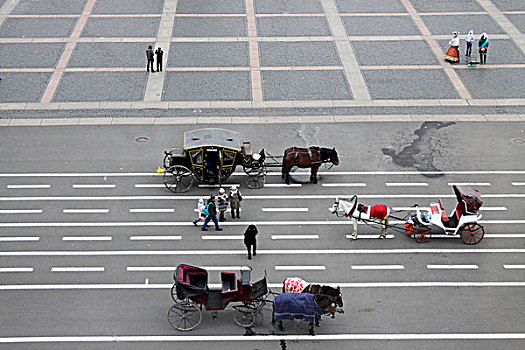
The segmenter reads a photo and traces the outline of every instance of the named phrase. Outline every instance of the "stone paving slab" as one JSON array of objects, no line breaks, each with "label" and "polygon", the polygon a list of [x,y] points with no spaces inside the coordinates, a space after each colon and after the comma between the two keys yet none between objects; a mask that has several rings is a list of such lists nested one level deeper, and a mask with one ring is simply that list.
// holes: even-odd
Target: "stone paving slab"
[{"label": "stone paving slab", "polygon": [[[107,0],[96,0],[96,2],[92,13],[95,14],[158,14],[162,13],[163,6],[164,0],[127,0],[123,1]],[[65,1],[70,1],[68,0],[62,0]]]},{"label": "stone paving slab", "polygon": [[338,9],[340,13],[407,13],[406,9],[399,0],[335,0]]},{"label": "stone paving slab", "polygon": [[424,0],[410,0],[414,8],[419,12],[484,12],[483,7],[475,0],[464,0],[446,1]]},{"label": "stone paving slab", "polygon": [[16,43],[4,44],[0,43],[0,68],[40,68],[47,67],[51,68],[55,67],[57,62],[63,51],[65,44],[61,43]]},{"label": "stone paving slab", "polygon": [[263,96],[265,100],[348,100],[352,99],[351,93],[348,84],[342,71],[262,71]]},{"label": "stone paving slab", "polygon": [[78,125],[80,120],[80,118],[66,118],[62,119],[42,119],[40,126],[49,126],[68,125]]},{"label": "stone paving slab", "polygon": [[264,37],[278,37],[301,36],[331,36],[327,21],[324,17],[257,17],[257,27],[258,35]]},{"label": "stone paving slab", "polygon": [[247,31],[246,18],[238,17],[213,18],[203,17],[177,17],[174,22],[173,37],[180,37],[243,37],[247,36]]},{"label": "stone paving slab", "polygon": [[473,98],[477,99],[512,98],[518,98],[523,96],[523,92],[518,88],[525,78],[525,70],[521,69],[489,69],[485,70],[456,70],[460,78],[470,92]]},{"label": "stone paving slab", "polygon": [[359,64],[364,66],[369,65],[437,65],[439,63],[426,41],[411,41],[407,46],[406,42],[381,41],[365,42],[367,41],[357,42],[352,42],[353,47]]},{"label": "stone paving slab", "polygon": [[245,14],[245,0],[178,0],[177,3],[176,14]]},{"label": "stone paving slab", "polygon": [[170,54],[168,60],[168,67],[249,67],[249,53],[248,42],[229,42],[227,43],[173,43],[170,48]]},{"label": "stone paving slab", "polygon": [[458,99],[459,95],[443,70],[431,70],[427,69],[415,70],[399,70],[387,71],[379,70],[376,71],[364,70],[363,74],[373,100],[378,99]]},{"label": "stone paving slab", "polygon": [[[379,17],[359,16],[353,17],[342,17],[343,23],[349,36],[365,35],[374,36],[406,35],[421,35],[421,33],[410,17],[406,16],[401,17],[399,16],[383,16]],[[388,22],[388,26],[384,24]]]},{"label": "stone paving slab", "polygon": [[7,38],[40,38],[63,37],[69,37],[70,34],[76,22],[77,18],[7,18],[1,26],[0,29],[0,37]]},{"label": "stone paving slab", "polygon": [[86,4],[87,0],[66,0],[62,1],[52,0],[19,0],[12,12],[12,14],[38,15],[45,14],[81,14]]},{"label": "stone paving slab", "polygon": [[63,77],[57,89],[53,102],[75,102],[116,101],[141,101],[143,97],[146,81],[147,73],[129,72],[122,73],[110,72],[96,72],[92,73],[66,72]]},{"label": "stone paving slab", "polygon": [[1,73],[3,79],[0,83],[0,103],[11,102],[39,102],[45,90],[52,73],[13,73],[8,72],[4,73]]},{"label": "stone paving slab", "polygon": [[254,0],[256,14],[287,14],[310,13],[323,13],[323,10],[319,0]]},{"label": "stone paving slab", "polygon": [[491,0],[492,3],[501,11],[525,11],[525,3],[521,0]]},{"label": "stone paving slab", "polygon": [[229,101],[233,100],[238,101],[251,100],[251,91],[250,76],[249,72],[240,71],[232,72],[218,71],[216,72],[168,72],[165,80],[163,101]]},{"label": "stone paving slab", "polygon": [[447,34],[451,36],[454,31],[458,31],[461,35],[465,35],[471,30],[478,34],[478,35],[483,32],[494,34],[501,34],[505,33],[503,29],[488,15],[465,15],[443,16],[437,15],[439,16],[420,16],[432,34]]},{"label": "stone paving slab", "polygon": [[332,42],[263,42],[259,44],[259,49],[261,62],[261,66],[340,66],[341,64],[335,44]]},{"label": "stone paving slab", "polygon": [[89,18],[81,35],[83,37],[155,37],[157,34],[157,30],[160,22],[160,18],[138,18],[134,17],[122,18],[94,18]]},{"label": "stone paving slab", "polygon": [[523,35],[525,32],[525,14],[508,14],[506,16]]},{"label": "stone paving slab", "polygon": [[[519,48],[511,40],[499,39],[489,39],[490,43],[487,58],[487,64],[525,64],[525,57]],[[460,63],[466,63],[465,52],[466,48],[466,44],[463,39],[460,43]],[[476,39],[472,49],[472,59],[478,61],[479,61],[479,56],[478,43]],[[448,44],[449,40],[438,40],[438,42],[443,51],[443,57],[449,46]],[[475,38],[478,38],[477,34]]]},{"label": "stone paving slab", "polygon": [[118,42],[116,43],[77,43],[67,67],[143,67],[146,71],[146,58],[145,51],[149,43],[126,43]]},{"label": "stone paving slab", "polygon": [[79,125],[108,125],[112,123],[112,118],[81,118],[79,121]]}]

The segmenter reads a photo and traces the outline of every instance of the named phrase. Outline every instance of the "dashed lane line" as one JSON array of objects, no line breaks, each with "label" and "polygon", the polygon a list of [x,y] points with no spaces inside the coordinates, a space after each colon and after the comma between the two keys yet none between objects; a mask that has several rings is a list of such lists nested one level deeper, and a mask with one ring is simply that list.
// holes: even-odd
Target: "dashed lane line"
[{"label": "dashed lane line", "polygon": [[517,265],[507,264],[505,264],[503,265],[504,269],[525,269],[525,264]]},{"label": "dashed lane line", "polygon": [[326,266],[321,265],[303,266],[293,265],[295,266],[281,266],[277,265],[273,268],[277,271],[288,271],[295,270],[304,271],[308,271],[312,270],[313,271],[326,270]]},{"label": "dashed lane line", "polygon": [[322,187],[366,187],[366,183],[321,183]]},{"label": "dashed lane line", "polygon": [[525,186],[525,182],[512,182],[512,185],[515,186]]},{"label": "dashed lane line", "polygon": [[[379,239],[380,237],[380,235],[372,235],[366,234],[368,235],[358,235],[358,240],[361,239]],[[388,234],[384,237],[387,239],[394,239],[395,237],[395,236],[391,234]],[[353,239],[353,235],[345,235],[345,238],[349,239]]]},{"label": "dashed lane line", "polygon": [[305,207],[299,208],[264,208],[264,206],[261,210],[264,212],[307,212],[309,211],[308,208],[303,208]]},{"label": "dashed lane line", "polygon": [[[163,271],[168,271],[172,272],[178,267],[174,266],[128,266],[126,270],[130,272],[134,272]],[[225,271],[232,270],[236,271],[244,268],[244,266],[199,266],[203,269],[210,271]]]},{"label": "dashed lane line", "polygon": [[[220,184],[222,185],[216,184],[198,184],[198,187],[201,188],[215,188],[226,187],[230,187],[235,186],[240,187],[240,184]],[[165,187],[163,184],[162,187]]]},{"label": "dashed lane line", "polygon": [[394,183],[390,182],[384,184],[388,187],[424,187],[428,186],[428,183],[424,182],[414,183]]},{"label": "dashed lane line", "polygon": [[112,240],[112,236],[63,236],[61,241],[110,241]]},{"label": "dashed lane line", "polygon": [[0,214],[41,214],[43,213],[43,209],[2,209],[1,211],[0,209]]},{"label": "dashed lane line", "polygon": [[26,236],[24,237],[0,237],[0,242],[16,242],[35,241],[39,241],[41,237],[37,236]]},{"label": "dashed lane line", "polygon": [[135,184],[134,187],[137,188],[162,188],[167,187],[163,184]]},{"label": "dashed lane line", "polygon": [[[478,209],[481,211],[507,211],[507,207],[489,207],[485,206]],[[392,207],[392,210],[399,211],[411,211],[415,210],[415,207]],[[420,206],[417,208],[421,210],[425,210],[429,211],[430,209],[430,207],[424,207]]]},{"label": "dashed lane line", "polygon": [[8,184],[7,187],[7,189],[46,189],[51,187],[51,185],[47,184],[37,184],[39,185],[34,184],[22,185],[12,184]]},{"label": "dashed lane line", "polygon": [[353,270],[404,270],[404,266],[402,265],[352,265],[351,268]]},{"label": "dashed lane line", "polygon": [[100,189],[116,188],[116,184],[74,184],[73,183],[72,188],[77,189],[95,189],[102,188]]},{"label": "dashed lane line", "polygon": [[130,236],[129,240],[181,240],[182,238],[183,237],[179,235],[165,236],[149,236],[145,235],[147,236]]},{"label": "dashed lane line", "polygon": [[[525,234],[485,234],[483,238],[512,238],[516,239],[517,238],[525,238]],[[431,237],[434,238],[450,238],[459,239],[461,235],[457,235],[437,234],[432,234]]]},{"label": "dashed lane line", "polygon": [[159,208],[155,209],[145,208],[135,208],[128,211],[131,213],[174,213],[174,208]]},{"label": "dashed lane line", "polygon": [[288,240],[307,239],[319,239],[319,235],[271,235],[271,239],[274,240]]},{"label": "dashed lane line", "polygon": [[240,240],[244,239],[244,236],[242,235],[222,235],[214,236],[208,235],[204,235],[200,237],[203,240]]},{"label": "dashed lane line", "polygon": [[52,267],[51,270],[53,272],[104,272],[105,268],[103,267]]},{"label": "dashed lane line", "polygon": [[448,185],[451,186],[457,185],[462,186],[491,186],[491,183],[487,182],[449,182]]},{"label": "dashed lane line", "polygon": [[446,265],[432,264],[428,264],[427,267],[427,269],[478,269],[478,265],[473,264],[455,265]]},{"label": "dashed lane line", "polygon": [[267,188],[295,188],[302,187],[302,184],[264,184],[264,187]]},{"label": "dashed lane line", "polygon": [[68,214],[104,214],[109,213],[109,209],[63,209],[62,212]]},{"label": "dashed lane line", "polygon": [[9,273],[28,272],[33,272],[34,270],[34,268],[30,267],[0,267],[0,273]]}]

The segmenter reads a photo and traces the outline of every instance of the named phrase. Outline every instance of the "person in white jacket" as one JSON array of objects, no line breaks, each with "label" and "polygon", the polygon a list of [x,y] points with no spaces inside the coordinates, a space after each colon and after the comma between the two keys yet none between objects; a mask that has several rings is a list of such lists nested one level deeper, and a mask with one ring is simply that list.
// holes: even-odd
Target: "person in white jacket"
[{"label": "person in white jacket", "polygon": [[202,198],[201,197],[198,201],[197,207],[198,211],[198,216],[193,222],[194,225],[197,226],[197,223],[203,219],[205,218],[204,210],[205,208],[204,199]]},{"label": "person in white jacket", "polygon": [[466,43],[466,56],[471,57],[472,49],[473,42],[475,41],[475,36],[474,38],[473,30],[470,30],[468,34],[465,39]]}]

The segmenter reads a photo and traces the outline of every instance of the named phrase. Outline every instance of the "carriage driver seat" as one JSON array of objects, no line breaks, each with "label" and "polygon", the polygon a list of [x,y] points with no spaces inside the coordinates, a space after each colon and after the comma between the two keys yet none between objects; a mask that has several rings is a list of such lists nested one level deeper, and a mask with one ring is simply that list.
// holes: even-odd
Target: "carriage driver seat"
[{"label": "carriage driver seat", "polygon": [[230,292],[237,291],[237,274],[233,272],[221,272],[222,292]]}]

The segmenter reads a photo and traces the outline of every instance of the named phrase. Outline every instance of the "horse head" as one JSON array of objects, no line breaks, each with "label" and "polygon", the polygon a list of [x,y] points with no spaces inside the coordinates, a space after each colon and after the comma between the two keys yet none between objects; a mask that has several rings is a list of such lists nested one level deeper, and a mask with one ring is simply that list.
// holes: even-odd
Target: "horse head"
[{"label": "horse head", "polygon": [[323,285],[320,290],[319,293],[321,294],[325,294],[331,296],[335,298],[335,303],[336,303],[338,307],[343,307],[343,304],[341,290],[339,286],[336,288],[327,285]]},{"label": "horse head", "polygon": [[332,153],[330,157],[330,161],[335,165],[339,165],[339,161],[338,154],[335,148],[335,146],[332,150]]},{"label": "horse head", "polygon": [[327,310],[329,313],[331,318],[335,318],[335,315],[337,306],[335,298],[331,296],[323,294],[315,294],[314,299],[318,306],[323,309]]}]

